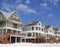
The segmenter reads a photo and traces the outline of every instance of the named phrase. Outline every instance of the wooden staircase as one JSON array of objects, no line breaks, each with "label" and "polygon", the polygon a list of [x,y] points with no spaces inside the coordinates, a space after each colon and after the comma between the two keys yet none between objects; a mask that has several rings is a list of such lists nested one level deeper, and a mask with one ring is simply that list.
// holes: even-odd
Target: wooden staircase
[{"label": "wooden staircase", "polygon": [[8,39],[10,37],[11,33],[12,32],[7,32],[9,33],[4,33],[4,35],[0,37],[0,43],[6,43],[4,44],[9,43],[10,43]]}]

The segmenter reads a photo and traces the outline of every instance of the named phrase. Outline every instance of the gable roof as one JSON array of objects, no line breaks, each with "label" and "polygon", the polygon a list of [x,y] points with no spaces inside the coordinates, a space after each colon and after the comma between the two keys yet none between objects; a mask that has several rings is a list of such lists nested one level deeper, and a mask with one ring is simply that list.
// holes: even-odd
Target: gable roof
[{"label": "gable roof", "polygon": [[46,25],[44,29],[47,29],[51,27],[51,25]]},{"label": "gable roof", "polygon": [[15,11],[11,12],[7,12],[0,10],[0,11],[4,16],[4,17],[8,19]]},{"label": "gable roof", "polygon": [[53,28],[53,30],[58,31],[60,29],[58,28]]},{"label": "gable roof", "polygon": [[24,27],[29,26],[38,25],[36,24],[40,21],[35,21],[37,22],[31,22],[27,25]]}]

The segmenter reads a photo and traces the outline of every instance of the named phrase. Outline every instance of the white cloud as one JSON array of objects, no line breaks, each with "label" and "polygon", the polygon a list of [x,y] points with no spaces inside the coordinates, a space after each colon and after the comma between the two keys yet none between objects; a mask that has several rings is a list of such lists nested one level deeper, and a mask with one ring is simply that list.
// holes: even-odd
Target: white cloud
[{"label": "white cloud", "polygon": [[15,4],[21,3],[21,0],[16,0]]},{"label": "white cloud", "polygon": [[53,0],[53,4],[56,6],[59,0]]},{"label": "white cloud", "polygon": [[53,17],[54,15],[53,14],[49,14],[48,17]]},{"label": "white cloud", "polygon": [[40,3],[40,6],[45,7],[49,6],[48,5],[47,3]]},{"label": "white cloud", "polygon": [[[49,5],[52,4],[52,6],[57,6],[59,0],[44,0],[44,2],[40,3],[40,7],[45,10],[51,10],[53,8]],[[49,3],[48,4],[48,2],[49,2]]]},{"label": "white cloud", "polygon": [[21,4],[17,6],[17,9],[19,9],[24,12],[31,13],[38,13],[36,11],[26,5]]},{"label": "white cloud", "polygon": [[2,9],[4,9],[6,11],[11,11],[11,9],[7,7],[3,7]]},{"label": "white cloud", "polygon": [[40,9],[47,10],[51,10],[53,8],[49,7],[49,6],[47,2],[43,2],[45,3],[40,3]]},{"label": "white cloud", "polygon": [[58,4],[59,0],[45,0],[43,1],[49,2],[55,6]]},{"label": "white cloud", "polygon": [[2,9],[6,11],[11,11],[10,7],[13,7],[9,5],[11,4],[2,3],[2,7],[3,5]]},{"label": "white cloud", "polygon": [[30,0],[26,0],[26,3],[29,4],[30,2]]},{"label": "white cloud", "polygon": [[2,3],[2,10],[9,11],[15,10],[22,11],[25,13],[32,13],[36,14],[37,12],[33,9],[27,6],[28,5],[18,4],[11,4],[7,3],[9,4],[5,3]]}]

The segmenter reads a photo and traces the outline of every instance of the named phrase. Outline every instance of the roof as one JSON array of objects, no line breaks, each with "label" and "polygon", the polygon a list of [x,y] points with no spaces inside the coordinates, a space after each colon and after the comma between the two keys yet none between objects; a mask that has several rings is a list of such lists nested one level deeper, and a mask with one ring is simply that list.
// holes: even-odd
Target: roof
[{"label": "roof", "polygon": [[51,27],[51,25],[47,25],[46,27],[45,25],[45,29],[47,29]]},{"label": "roof", "polygon": [[58,28],[53,28],[53,30],[58,31],[60,29]]},{"label": "roof", "polygon": [[11,12],[7,12],[0,10],[0,12],[6,17],[4,18],[8,18],[16,11]]},{"label": "roof", "polygon": [[31,22],[27,25],[25,26],[30,26],[35,25],[40,21],[35,21],[37,22]]}]

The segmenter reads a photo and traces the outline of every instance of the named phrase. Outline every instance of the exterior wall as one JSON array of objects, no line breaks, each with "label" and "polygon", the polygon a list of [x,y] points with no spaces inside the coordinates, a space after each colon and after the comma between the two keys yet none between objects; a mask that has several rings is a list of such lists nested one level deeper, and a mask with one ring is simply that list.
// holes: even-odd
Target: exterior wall
[{"label": "exterior wall", "polygon": [[[0,27],[2,27],[2,28],[0,28],[0,35],[2,38],[7,39],[8,42],[8,38],[10,39],[9,41],[11,41],[11,38],[9,37],[13,36],[18,38],[15,39],[18,42],[20,39],[19,39],[20,37],[24,37],[25,35],[24,33],[22,33],[22,24],[21,21],[20,21],[19,16],[17,15],[17,13],[12,14],[10,18],[6,18],[6,20],[3,18],[4,16],[0,15]],[[4,38],[4,36],[6,37]],[[7,36],[9,36],[7,37]],[[4,20],[3,19],[4,19]],[[19,37],[19,38],[18,37]]]},{"label": "exterior wall", "polygon": [[17,27],[18,30],[19,28],[22,32],[22,24],[18,24]]},{"label": "exterior wall", "polygon": [[53,29],[52,25],[51,27],[50,27],[46,29],[44,29],[44,31],[46,39],[50,39],[51,38],[55,35]]},{"label": "exterior wall", "polygon": [[60,29],[56,30],[54,30],[54,34],[55,34],[57,40],[59,40],[60,38]]},{"label": "exterior wall", "polygon": [[[42,25],[37,25],[39,24],[35,25],[29,26],[23,28],[24,32],[26,31],[27,32],[33,31],[36,32],[43,32],[42,29],[43,29]],[[32,31],[32,26],[34,29]],[[37,29],[36,30],[36,28],[37,28]]]},{"label": "exterior wall", "polygon": [[[41,23],[39,21],[36,25],[28,26],[23,28],[24,32],[25,34],[26,32],[26,36],[29,38],[30,37],[35,38],[39,36],[44,34],[44,29]],[[33,26],[33,30],[32,28]]]},{"label": "exterior wall", "polygon": [[[14,28],[15,29],[15,28],[21,30],[22,30],[22,24],[15,23],[10,21],[7,21],[6,23],[6,27]],[[15,24],[17,25],[14,25]],[[14,26],[15,26],[16,27],[14,27]]]},{"label": "exterior wall", "polygon": [[23,31],[28,32],[26,31],[31,31],[32,29],[32,27],[27,27],[23,28]]},{"label": "exterior wall", "polygon": [[0,27],[5,27],[6,26],[6,22],[4,21],[0,21]]},{"label": "exterior wall", "polygon": [[8,21],[7,23],[7,27],[11,27],[12,28],[13,27],[13,23]]}]

